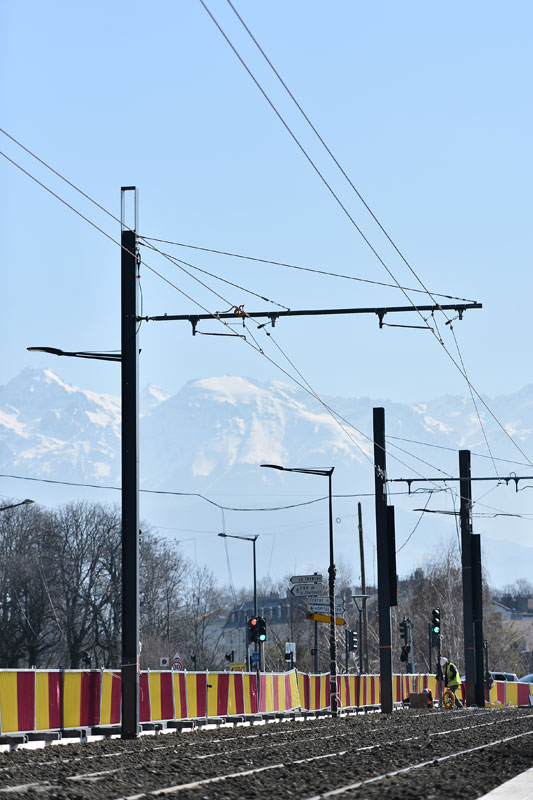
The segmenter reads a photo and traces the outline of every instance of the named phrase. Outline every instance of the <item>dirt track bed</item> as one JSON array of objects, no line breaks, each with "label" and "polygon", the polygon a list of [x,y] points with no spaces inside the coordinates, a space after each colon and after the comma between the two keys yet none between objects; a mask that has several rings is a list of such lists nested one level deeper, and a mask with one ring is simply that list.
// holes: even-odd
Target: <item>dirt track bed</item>
[{"label": "dirt track bed", "polygon": [[[298,798],[302,800],[323,795],[332,790],[347,787],[343,793],[334,795],[345,798],[476,798],[515,775],[533,766],[533,709],[504,709],[500,710],[402,711],[389,715],[373,714],[338,719],[274,724],[145,737],[129,742],[114,740],[0,754],[0,798],[36,798],[60,800],[116,800],[127,797],[144,798],[176,796],[183,800],[226,800],[242,798]],[[492,743],[490,747],[448,758],[452,754]],[[414,765],[424,765],[394,776],[380,777]],[[177,787],[169,794],[157,791]],[[376,782],[357,784],[378,777]]]}]

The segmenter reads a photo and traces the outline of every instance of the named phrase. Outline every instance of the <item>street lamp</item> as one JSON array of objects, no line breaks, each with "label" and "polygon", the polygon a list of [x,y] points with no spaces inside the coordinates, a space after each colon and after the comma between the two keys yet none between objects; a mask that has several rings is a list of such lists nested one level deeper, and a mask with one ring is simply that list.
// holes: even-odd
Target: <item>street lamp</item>
[{"label": "street lamp", "polygon": [[12,509],[21,506],[26,505],[33,504],[35,501],[31,499],[26,499],[17,503],[8,505],[1,507],[0,508],[0,512]]},{"label": "street lamp", "polygon": [[27,350],[31,352],[39,352],[61,356],[73,357],[89,359],[104,360],[120,362],[122,358],[120,353],[101,353],[89,351],[64,351],[58,348],[46,347],[28,347]]},{"label": "street lamp", "polygon": [[[257,586],[256,563],[256,542],[259,535],[251,536],[242,536],[223,533],[219,533],[218,536],[224,538],[232,538],[252,542],[253,546],[253,596],[254,616],[256,619],[258,615],[257,602]],[[257,640],[255,643],[254,651],[258,652]],[[248,652],[247,647],[245,652]],[[261,665],[260,664],[259,669],[260,671]]]},{"label": "street lamp", "polygon": [[299,468],[289,468],[272,464],[261,464],[262,467],[297,473],[322,476],[328,478],[329,500],[329,566],[328,570],[329,582],[330,631],[330,705],[332,717],[338,717],[337,680],[336,620],[335,607],[335,586],[336,570],[334,560],[333,529],[332,498],[332,475],[335,467],[327,469]]},{"label": "street lamp", "polygon": [[[369,594],[353,594],[352,598],[359,614],[359,670],[360,674],[363,674],[363,644],[362,617]],[[362,604],[360,608],[357,602],[358,599],[362,599]]]}]

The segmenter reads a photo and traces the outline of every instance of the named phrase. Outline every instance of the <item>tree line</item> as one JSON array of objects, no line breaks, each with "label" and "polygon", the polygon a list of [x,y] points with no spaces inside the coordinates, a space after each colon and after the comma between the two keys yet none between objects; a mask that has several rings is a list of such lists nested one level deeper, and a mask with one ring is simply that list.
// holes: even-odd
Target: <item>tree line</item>
[{"label": "tree line", "polygon": [[[113,506],[75,502],[52,511],[35,505],[11,509],[0,514],[0,667],[61,667],[74,669],[87,666],[117,668],[121,661],[121,511]],[[220,666],[219,644],[208,632],[210,624],[228,602],[209,570],[189,562],[176,544],[160,536],[144,525],[140,537],[139,555],[141,667],[158,668],[160,655],[172,658],[178,643],[186,665],[191,668],[194,654],[198,668]]]},{"label": "tree line", "polygon": [[[96,667],[119,668],[121,660],[121,516],[118,507],[76,501],[52,511],[35,505],[15,508],[0,513],[0,667]],[[140,536],[140,619],[141,667],[158,668],[160,656],[172,657],[178,647],[185,669],[220,669],[226,666],[222,629],[234,604],[251,598],[251,590],[240,589],[238,596],[219,586],[211,571],[185,558],[177,545],[143,524]],[[400,659],[401,645],[399,624],[405,615],[413,622],[413,643],[416,671],[427,672],[430,667],[428,626],[434,606],[441,609],[443,653],[464,670],[462,583],[460,560],[456,544],[450,544],[398,584],[398,606],[392,608],[393,665],[395,673],[406,670]],[[284,626],[268,625],[265,668],[277,671],[285,669],[285,645],[288,640],[296,643],[296,662],[300,669],[313,671],[314,624],[305,619],[305,603],[295,597],[289,605]],[[523,635],[494,612],[488,585],[484,585],[484,637],[489,643],[490,668],[524,673],[530,669],[524,662]],[[351,565],[339,564],[337,575],[337,597],[344,598],[345,628],[358,631],[358,615],[350,596],[362,591],[353,585]],[[369,671],[379,673],[379,650],[376,588],[367,587]],[[277,581],[263,579],[259,584],[259,596],[286,597],[289,576]],[[320,670],[329,670],[329,624],[319,624]],[[344,627],[336,628],[339,670],[345,668]],[[357,671],[359,652],[348,657],[348,670]],[[432,651],[432,666],[435,670],[436,650]]]}]

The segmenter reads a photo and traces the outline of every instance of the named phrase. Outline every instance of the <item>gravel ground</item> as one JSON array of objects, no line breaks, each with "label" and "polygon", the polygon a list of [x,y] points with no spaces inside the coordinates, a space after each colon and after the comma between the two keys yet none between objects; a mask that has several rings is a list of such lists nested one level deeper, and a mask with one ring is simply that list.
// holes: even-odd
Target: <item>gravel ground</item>
[{"label": "gravel ground", "polygon": [[[60,800],[115,800],[126,797],[148,798],[170,796],[157,791],[176,786],[175,795],[182,800],[226,800],[242,798],[296,798],[304,800],[325,795],[336,788],[349,787],[340,796],[346,798],[477,798],[517,774],[533,766],[533,709],[435,711],[404,710],[390,715],[375,714],[248,727],[232,727],[144,737],[128,742],[115,739],[81,745],[58,746],[0,754],[0,798],[37,798]],[[424,766],[392,776],[386,774],[415,765]],[[444,758],[466,749],[472,752]],[[492,747],[472,750],[492,742]]]}]

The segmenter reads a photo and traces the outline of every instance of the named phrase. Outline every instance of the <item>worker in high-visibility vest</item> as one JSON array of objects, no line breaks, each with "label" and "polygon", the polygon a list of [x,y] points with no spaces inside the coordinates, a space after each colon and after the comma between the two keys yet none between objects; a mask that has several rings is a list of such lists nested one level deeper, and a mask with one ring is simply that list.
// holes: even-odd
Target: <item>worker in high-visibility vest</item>
[{"label": "worker in high-visibility vest", "polygon": [[463,705],[457,694],[457,690],[461,685],[461,681],[458,669],[454,664],[445,657],[441,657],[440,661],[440,665],[445,685],[445,686],[455,693],[455,706],[459,708],[463,707]]}]

